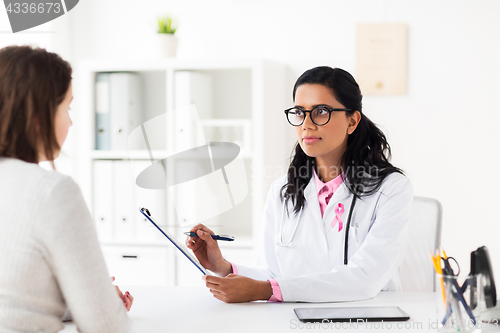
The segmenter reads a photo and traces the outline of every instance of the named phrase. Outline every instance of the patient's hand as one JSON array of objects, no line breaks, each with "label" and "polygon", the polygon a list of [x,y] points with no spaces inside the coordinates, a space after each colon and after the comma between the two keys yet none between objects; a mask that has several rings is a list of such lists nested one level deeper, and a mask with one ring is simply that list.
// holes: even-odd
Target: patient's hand
[{"label": "patient's hand", "polygon": [[270,281],[261,281],[238,275],[230,274],[225,277],[220,277],[205,275],[203,277],[207,286],[214,297],[227,303],[244,302],[260,300],[268,300],[272,295],[272,289]]},{"label": "patient's hand", "polygon": [[[130,311],[134,299],[132,295],[127,291],[123,294],[118,287],[119,286],[115,286],[117,292],[119,297],[121,298],[127,311]],[[112,281],[116,280],[114,279],[116,278],[112,277]]]},{"label": "patient's hand", "polygon": [[130,311],[132,304],[134,299],[132,295],[127,291],[123,295],[122,293],[118,287],[119,286],[115,286],[116,289],[119,297],[121,298],[127,311]]}]

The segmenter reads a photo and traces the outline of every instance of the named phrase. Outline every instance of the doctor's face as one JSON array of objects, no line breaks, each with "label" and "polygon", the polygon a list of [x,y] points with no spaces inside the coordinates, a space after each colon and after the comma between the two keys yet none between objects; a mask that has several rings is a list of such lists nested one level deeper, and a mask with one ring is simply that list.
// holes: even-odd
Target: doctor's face
[{"label": "doctor's face", "polygon": [[[324,163],[337,166],[346,149],[348,136],[354,131],[359,121],[356,121],[356,113],[348,117],[345,111],[333,111],[327,124],[320,126],[316,125],[310,118],[310,113],[308,113],[302,125],[295,127],[298,141],[302,149],[308,156],[313,157],[321,159]],[[330,89],[324,85],[316,84],[303,84],[297,88],[295,96],[295,106],[306,110],[310,110],[317,106],[326,106],[332,108],[346,108],[335,97]]]}]

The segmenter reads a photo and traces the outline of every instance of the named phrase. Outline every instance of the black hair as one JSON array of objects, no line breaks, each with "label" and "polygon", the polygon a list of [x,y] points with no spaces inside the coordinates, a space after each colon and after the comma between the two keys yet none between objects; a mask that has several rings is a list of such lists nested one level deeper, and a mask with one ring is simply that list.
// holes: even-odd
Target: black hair
[{"label": "black hair", "polygon": [[[350,116],[356,111],[360,112],[361,118],[357,127],[348,137],[346,150],[343,155],[340,162],[343,180],[346,184],[349,191],[358,198],[372,194],[379,190],[385,178],[395,172],[403,174],[402,170],[392,165],[389,161],[391,157],[391,149],[384,134],[367,116],[362,113],[362,95],[358,84],[348,72],[339,68],[334,68],[322,66],[305,71],[297,80],[293,89],[293,98],[295,102],[295,94],[298,87],[304,84],[320,84],[330,89],[336,99],[346,108],[353,111],[346,111],[346,116]],[[291,200],[294,205],[294,212],[298,213],[305,203],[304,190],[313,175],[315,164],[315,158],[306,155],[297,141],[287,174],[287,182],[281,189],[281,200]]]}]

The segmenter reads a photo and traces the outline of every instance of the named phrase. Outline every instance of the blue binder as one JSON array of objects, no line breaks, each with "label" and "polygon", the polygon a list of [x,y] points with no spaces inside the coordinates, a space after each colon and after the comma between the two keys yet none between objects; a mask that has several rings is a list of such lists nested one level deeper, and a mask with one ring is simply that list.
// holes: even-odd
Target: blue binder
[{"label": "blue binder", "polygon": [[110,73],[96,73],[95,108],[95,150],[107,150],[111,149],[111,133],[110,124],[111,120],[110,109]]}]

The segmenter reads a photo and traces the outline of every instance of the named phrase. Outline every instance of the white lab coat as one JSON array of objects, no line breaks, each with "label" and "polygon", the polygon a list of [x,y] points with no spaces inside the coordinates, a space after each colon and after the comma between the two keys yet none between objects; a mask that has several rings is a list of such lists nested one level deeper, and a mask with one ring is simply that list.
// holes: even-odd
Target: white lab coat
[{"label": "white lab coat", "polygon": [[[349,234],[348,265],[344,265],[344,243],[347,220],[353,197],[343,183],[331,198],[322,218],[320,210],[314,177],[312,177],[304,192],[306,201],[291,248],[278,245],[280,238],[280,224],[283,207],[280,197],[280,189],[286,182],[286,175],[272,183],[266,202],[263,217],[263,234],[260,249],[260,267],[248,267],[235,263],[238,274],[260,280],[274,279],[278,282],[285,302],[305,301],[310,302],[326,302],[359,300],[374,297],[382,290],[401,291],[399,269],[405,253],[408,225],[413,195],[412,185],[406,177],[395,172],[386,178],[377,193],[357,199],[352,216]],[[283,223],[283,243],[286,244],[290,239],[297,220],[297,215],[293,213],[293,206],[290,201],[288,205],[289,217],[285,212]],[[334,207],[341,202],[345,209],[342,219],[344,226],[339,233],[337,224],[333,229],[330,224],[335,217]]]}]

